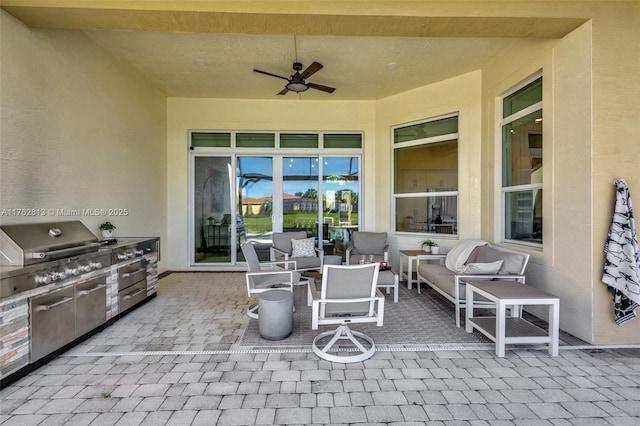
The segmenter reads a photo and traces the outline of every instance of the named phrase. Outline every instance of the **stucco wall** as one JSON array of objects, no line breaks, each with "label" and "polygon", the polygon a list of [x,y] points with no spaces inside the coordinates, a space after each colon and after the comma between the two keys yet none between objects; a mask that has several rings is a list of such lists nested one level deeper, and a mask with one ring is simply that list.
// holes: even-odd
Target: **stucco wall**
[{"label": "stucco wall", "polygon": [[371,229],[377,221],[378,210],[368,207],[375,204],[380,195],[375,186],[375,172],[373,167],[377,154],[373,148],[376,139],[374,123],[375,119],[375,107],[372,101],[342,102],[328,101],[270,100],[205,99],[169,98],[167,106],[168,118],[168,132],[167,155],[171,160],[168,165],[168,223],[172,224],[168,230],[168,267],[172,270],[182,270],[189,269],[189,250],[191,250],[188,212],[189,194],[189,151],[188,131],[195,129],[207,130],[338,131],[364,131],[363,195],[367,202],[366,211],[362,213],[363,229]]},{"label": "stucco wall", "polygon": [[[434,84],[383,99],[377,102],[376,117],[376,159],[375,164],[378,201],[374,206],[378,212],[376,229],[389,231],[393,230],[391,204],[393,167],[392,126],[451,113],[459,112],[458,164],[458,218],[460,238],[480,237],[480,213],[478,207],[481,201],[479,187],[481,144],[481,117],[480,112],[481,102],[481,72],[476,71]],[[424,236],[391,235],[390,244],[393,249],[390,254],[392,264],[396,265],[398,262],[397,249],[417,249]],[[433,240],[444,248],[452,248],[459,238],[442,236]]]},{"label": "stucco wall", "polygon": [[[95,43],[79,32],[31,30],[4,12],[0,12],[0,55],[2,62],[0,73],[1,116],[0,121],[0,209],[44,209],[46,216],[19,216],[10,213],[0,216],[0,223],[80,220],[99,236],[98,225],[107,219],[116,225],[115,236],[161,236],[164,245],[166,217],[165,179],[166,173],[166,104],[164,95],[102,51]],[[86,214],[71,217],[58,210],[103,209],[127,209],[128,214],[123,216],[93,216]]]},{"label": "stucco wall", "polygon": [[[501,240],[501,216],[500,203],[501,169],[499,119],[499,99],[508,90],[541,70],[543,78],[543,109],[544,153],[543,176],[544,187],[543,200],[544,238],[542,250],[516,245],[512,248],[532,254],[527,271],[527,284],[556,295],[561,299],[560,328],[591,342],[591,314],[589,308],[592,296],[590,288],[591,250],[590,226],[591,218],[590,178],[591,120],[589,101],[591,94],[591,25],[587,24],[560,40],[517,42],[483,69],[484,134],[483,143],[483,185],[487,198],[483,205],[483,238],[497,241]],[[547,314],[541,310],[531,309],[542,316]]]},{"label": "stucco wall", "polygon": [[614,178],[623,177],[629,186],[632,199],[635,203],[635,216],[636,226],[640,226],[640,137],[640,81],[638,76],[640,71],[640,1],[617,4],[615,8],[604,8],[593,20],[593,85],[592,108],[593,119],[592,178],[593,219],[592,234],[592,259],[593,327],[594,341],[601,343],[640,343],[640,318],[635,319],[621,326],[615,325],[611,298],[601,280],[604,261],[603,249],[615,203]]}]

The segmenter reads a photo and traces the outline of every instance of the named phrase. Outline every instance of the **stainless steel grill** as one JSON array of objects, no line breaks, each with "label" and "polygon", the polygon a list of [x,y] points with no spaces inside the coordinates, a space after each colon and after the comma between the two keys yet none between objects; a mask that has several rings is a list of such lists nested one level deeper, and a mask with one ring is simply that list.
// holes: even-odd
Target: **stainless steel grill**
[{"label": "stainless steel grill", "polygon": [[99,239],[79,221],[68,222],[38,223],[0,226],[0,298],[8,297],[41,286],[64,281],[111,265],[110,251],[101,251]]},{"label": "stainless steel grill", "polygon": [[0,266],[24,266],[66,258],[86,253],[98,251],[100,244],[98,238],[79,221],[70,221],[66,222],[39,223],[8,225],[0,226]]}]

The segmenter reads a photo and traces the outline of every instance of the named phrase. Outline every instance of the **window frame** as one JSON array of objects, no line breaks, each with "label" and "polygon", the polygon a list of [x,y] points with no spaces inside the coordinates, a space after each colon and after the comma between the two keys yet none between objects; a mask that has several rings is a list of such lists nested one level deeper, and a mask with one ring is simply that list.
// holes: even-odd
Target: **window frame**
[{"label": "window frame", "polygon": [[[459,149],[460,143],[459,139],[460,117],[460,112],[454,112],[396,125],[390,127],[391,149],[391,186],[390,190],[392,199],[391,208],[391,219],[390,228],[392,233],[396,235],[447,238],[459,238],[458,230],[460,226],[459,221],[459,214],[456,215],[456,232],[452,234],[437,233],[428,231],[424,232],[415,232],[399,230],[397,226],[398,223],[396,215],[397,209],[397,202],[399,199],[420,198],[430,198],[455,196],[456,208],[456,212],[459,212],[459,184],[460,162]],[[455,141],[458,149],[458,156],[456,168],[458,187],[456,191],[420,192],[396,193],[397,174],[395,158],[396,158],[396,149],[429,145],[447,141]],[[395,142],[395,133],[396,129],[409,127],[430,122],[433,122],[454,117],[458,119],[457,132],[434,136],[402,142]]]},{"label": "window frame", "polygon": [[[500,242],[536,248],[543,248],[544,237],[538,242],[513,239],[506,237],[507,225],[506,221],[507,201],[507,197],[514,193],[528,191],[542,190],[544,195],[544,172],[542,176],[542,182],[507,186],[505,185],[504,172],[505,168],[504,147],[505,140],[503,131],[504,127],[522,118],[539,111],[544,115],[544,99],[521,110],[508,116],[504,117],[504,99],[516,93],[537,80],[541,80],[542,86],[542,94],[544,97],[544,81],[542,72],[540,71],[514,86],[497,98],[497,107],[496,111],[497,123],[496,133],[498,160],[500,167],[496,167],[497,180],[499,179],[500,212],[499,221]],[[544,128],[542,131],[542,152],[541,152],[544,168]]]}]

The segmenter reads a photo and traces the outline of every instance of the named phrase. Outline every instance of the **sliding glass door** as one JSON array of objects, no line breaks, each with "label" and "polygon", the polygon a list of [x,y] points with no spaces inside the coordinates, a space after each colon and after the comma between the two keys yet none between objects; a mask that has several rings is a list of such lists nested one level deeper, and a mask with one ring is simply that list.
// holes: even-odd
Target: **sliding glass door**
[{"label": "sliding glass door", "polygon": [[282,191],[281,195],[282,205],[282,230],[286,232],[297,231],[306,231],[308,237],[317,236],[318,212],[318,192],[319,184],[318,157],[283,157],[282,162]]},{"label": "sliding glass door", "polygon": [[273,192],[273,158],[268,156],[238,156],[236,165],[237,199],[238,222],[237,227],[238,239],[237,258],[240,262],[245,260],[240,248],[240,243],[249,240],[253,242],[260,260],[269,260],[269,249],[272,240],[274,205]]},{"label": "sliding glass door", "polygon": [[222,262],[227,263],[231,261],[231,237],[233,232],[232,203],[231,157],[199,156],[193,158],[193,203],[192,207],[193,221],[194,263],[215,263]]},{"label": "sliding glass door", "polygon": [[192,264],[197,265],[230,265],[245,261],[240,246],[244,241],[252,241],[261,260],[268,260],[273,232],[292,231],[305,231],[308,237],[317,237],[319,247],[325,245],[325,254],[343,254],[344,246],[359,223],[359,156],[345,156],[243,155],[220,156],[193,154],[192,159]]}]

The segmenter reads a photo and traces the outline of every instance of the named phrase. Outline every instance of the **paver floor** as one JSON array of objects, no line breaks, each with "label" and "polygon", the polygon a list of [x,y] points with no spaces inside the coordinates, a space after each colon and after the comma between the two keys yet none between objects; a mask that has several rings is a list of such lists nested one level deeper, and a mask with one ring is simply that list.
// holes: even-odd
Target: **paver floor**
[{"label": "paver floor", "polygon": [[497,358],[492,348],[486,350],[382,351],[363,363],[340,364],[319,360],[311,351],[241,350],[236,345],[248,318],[243,314],[248,302],[242,285],[244,275],[207,273],[171,274],[160,281],[158,297],[71,350],[0,391],[0,425],[128,425],[367,424],[571,425],[597,424],[640,425],[640,348],[562,347],[558,357],[550,357],[544,348],[510,348],[505,358]]}]

